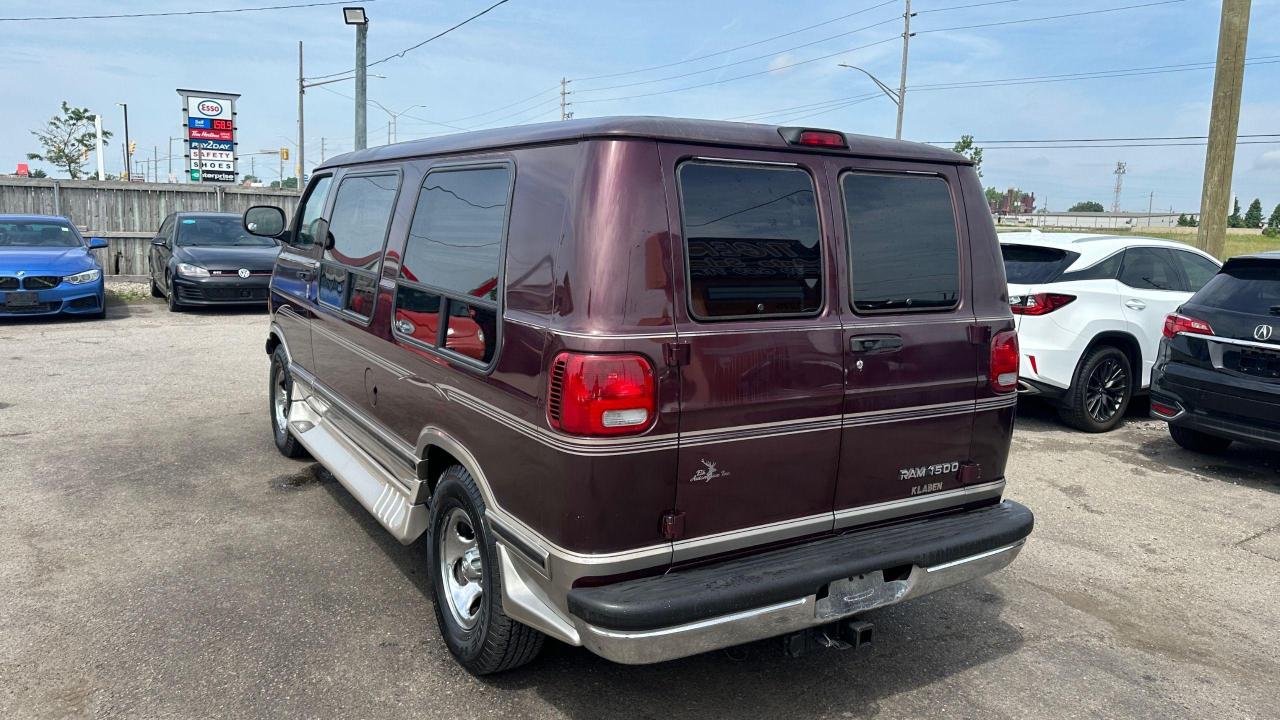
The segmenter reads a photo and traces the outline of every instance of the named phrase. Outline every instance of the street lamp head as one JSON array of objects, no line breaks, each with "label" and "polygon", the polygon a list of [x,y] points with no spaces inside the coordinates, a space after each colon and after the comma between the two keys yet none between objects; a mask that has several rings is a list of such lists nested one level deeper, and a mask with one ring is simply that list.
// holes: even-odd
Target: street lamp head
[{"label": "street lamp head", "polygon": [[353,6],[351,7],[343,7],[344,22],[349,25],[368,25],[368,19],[363,7]]}]

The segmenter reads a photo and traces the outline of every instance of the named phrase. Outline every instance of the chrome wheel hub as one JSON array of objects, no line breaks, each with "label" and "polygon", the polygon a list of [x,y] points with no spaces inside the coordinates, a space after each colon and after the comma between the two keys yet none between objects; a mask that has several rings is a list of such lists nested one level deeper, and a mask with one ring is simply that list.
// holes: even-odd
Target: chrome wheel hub
[{"label": "chrome wheel hub", "polygon": [[440,531],[439,546],[439,570],[447,596],[445,600],[454,619],[463,629],[471,629],[477,624],[483,605],[483,561],[474,524],[467,512],[460,508],[453,508],[447,516]]},{"label": "chrome wheel hub", "polygon": [[287,432],[287,427],[289,407],[289,389],[287,385],[286,373],[277,365],[272,386],[272,404],[277,431]]}]

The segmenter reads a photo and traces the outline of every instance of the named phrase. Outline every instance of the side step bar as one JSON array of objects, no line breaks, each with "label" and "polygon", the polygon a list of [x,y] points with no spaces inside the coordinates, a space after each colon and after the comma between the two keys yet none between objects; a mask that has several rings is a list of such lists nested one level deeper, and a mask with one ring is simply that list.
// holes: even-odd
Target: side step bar
[{"label": "side step bar", "polygon": [[290,406],[289,430],[315,458],[377,519],[379,523],[403,544],[412,543],[427,529],[429,513],[427,504],[410,505],[407,491],[370,456],[350,441],[324,417],[323,410],[318,413],[311,403],[324,404],[295,374],[294,387],[307,397],[294,400]]}]

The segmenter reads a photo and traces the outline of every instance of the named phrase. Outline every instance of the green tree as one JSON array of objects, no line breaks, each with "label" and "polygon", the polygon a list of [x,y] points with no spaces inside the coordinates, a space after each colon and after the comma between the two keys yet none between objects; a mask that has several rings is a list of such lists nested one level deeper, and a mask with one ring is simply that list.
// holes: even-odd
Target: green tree
[{"label": "green tree", "polygon": [[1243,219],[1241,216],[1241,210],[1238,196],[1233,199],[1233,211],[1227,219],[1227,226],[1230,228],[1238,228],[1243,227]]},{"label": "green tree", "polygon": [[1253,229],[1261,227],[1263,222],[1262,207],[1261,202],[1259,198],[1255,198],[1250,204],[1243,218],[1243,222],[1242,227]]},{"label": "green tree", "polygon": [[1101,203],[1094,201],[1081,201],[1070,207],[1069,212],[1104,212],[1104,207]]},{"label": "green tree", "polygon": [[289,178],[285,178],[282,183],[280,180],[270,182],[270,189],[297,189],[297,177],[291,177]]},{"label": "green tree", "polygon": [[1179,227],[1185,227],[1189,226],[1188,217],[1184,214],[1180,214],[1175,224]]},{"label": "green tree", "polygon": [[978,176],[982,177],[981,167],[983,155],[983,149],[975,145],[973,135],[961,135],[960,141],[956,142],[952,149],[955,152],[963,155],[971,160]]},{"label": "green tree", "polygon": [[[51,118],[42,130],[31,131],[43,148],[43,152],[26,154],[28,159],[48,163],[66,171],[71,180],[83,177],[88,155],[95,147],[94,116],[87,108],[72,108],[65,99],[61,104],[62,113]],[[102,132],[104,146],[112,133],[108,131]]]},{"label": "green tree", "polygon": [[1003,193],[998,190],[993,186],[986,188],[984,192],[988,205],[999,203],[1003,197]]},{"label": "green tree", "polygon": [[1268,218],[1267,227],[1273,229],[1280,230],[1280,204],[1278,204]]},{"label": "green tree", "polygon": [[44,170],[39,168],[29,170],[29,177],[34,178],[47,178],[48,176]]}]

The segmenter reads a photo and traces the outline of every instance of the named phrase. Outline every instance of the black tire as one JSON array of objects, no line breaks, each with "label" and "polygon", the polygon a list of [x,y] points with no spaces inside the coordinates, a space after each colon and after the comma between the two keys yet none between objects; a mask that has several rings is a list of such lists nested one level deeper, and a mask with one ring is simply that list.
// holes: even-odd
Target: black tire
[{"label": "black tire", "polygon": [[1110,431],[1122,422],[1132,397],[1134,382],[1134,373],[1127,356],[1120,349],[1105,344],[1094,349],[1087,354],[1078,368],[1070,388],[1062,400],[1058,415],[1069,425],[1084,432],[1097,433]]},{"label": "black tire", "polygon": [[276,400],[279,394],[283,393],[286,401],[286,408],[292,400],[293,382],[288,370],[288,358],[283,346],[278,346],[272,354],[269,373],[268,406],[275,445],[282,455],[294,459],[307,457],[308,453],[297,438],[290,433],[287,427],[287,409],[285,426],[280,423],[276,409]]},{"label": "black tire", "polygon": [[169,311],[175,313],[182,312],[187,308],[177,299],[177,289],[170,278],[167,296],[167,304]]},{"label": "black tire", "polygon": [[1185,449],[1199,453],[1215,455],[1224,453],[1232,443],[1232,439],[1216,436],[1188,428],[1178,426],[1170,424],[1169,429],[1171,437],[1177,444]]},{"label": "black tire", "polygon": [[[501,592],[501,572],[493,537],[483,521],[485,507],[481,493],[469,473],[462,466],[453,466],[443,473],[432,497],[428,558],[437,622],[448,649],[463,667],[474,675],[486,675],[513,669],[532,661],[541,649],[545,635],[506,616],[502,609]],[[454,609],[446,576],[458,577],[462,563],[446,561],[445,533],[454,531],[452,520],[459,510],[470,523],[469,528],[482,565],[478,575],[483,593],[475,603],[472,627],[466,627]]]}]

